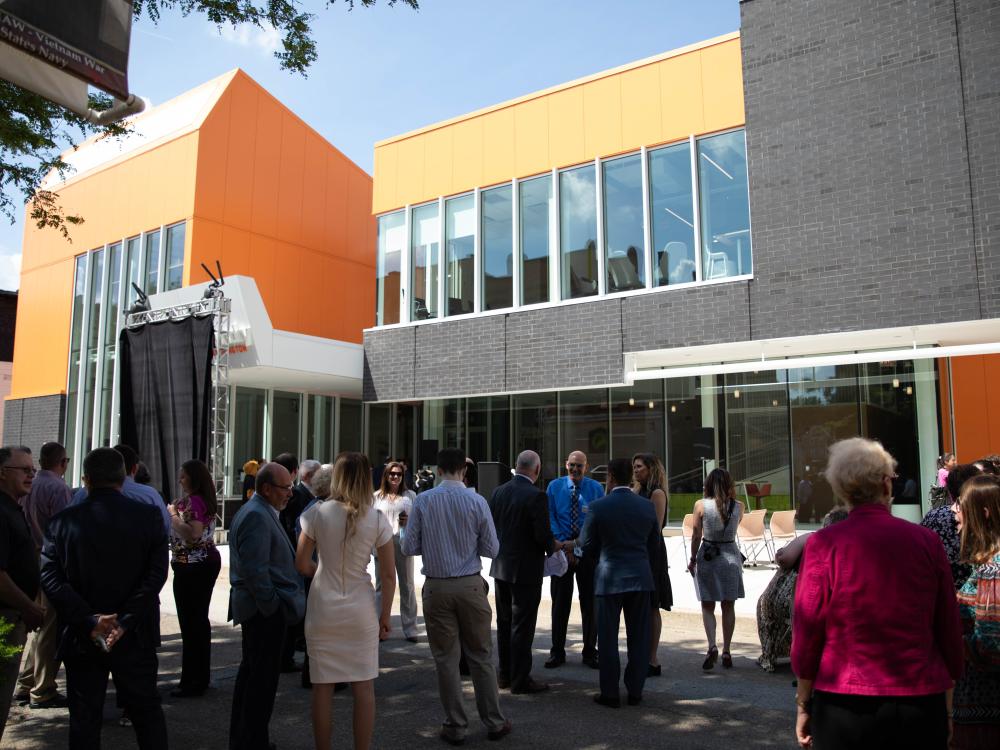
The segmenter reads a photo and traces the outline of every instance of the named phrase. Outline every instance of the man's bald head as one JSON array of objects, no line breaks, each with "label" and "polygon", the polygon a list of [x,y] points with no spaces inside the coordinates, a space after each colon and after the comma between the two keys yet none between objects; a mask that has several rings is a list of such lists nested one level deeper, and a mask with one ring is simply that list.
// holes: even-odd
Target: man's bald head
[{"label": "man's bald head", "polygon": [[578,484],[582,479],[587,469],[587,457],[582,451],[574,450],[569,455],[566,462],[566,467],[568,474],[573,482]]}]

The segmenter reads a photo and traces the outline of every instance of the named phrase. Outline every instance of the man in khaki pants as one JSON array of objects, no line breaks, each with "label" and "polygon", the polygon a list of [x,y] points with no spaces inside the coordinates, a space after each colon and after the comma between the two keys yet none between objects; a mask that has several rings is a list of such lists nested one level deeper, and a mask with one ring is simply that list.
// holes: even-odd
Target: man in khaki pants
[{"label": "man in khaki pants", "polygon": [[440,697],[445,713],[441,737],[451,745],[464,744],[468,723],[463,703],[459,661],[463,651],[470,667],[479,715],[487,730],[488,740],[499,740],[511,732],[511,724],[500,711],[496,671],[493,663],[491,629],[492,611],[487,598],[488,584],[481,574],[481,557],[495,558],[499,545],[491,513],[485,499],[466,487],[462,481],[466,470],[464,451],[448,447],[439,452],[437,462],[441,485],[416,496],[401,549],[407,555],[421,555],[425,580],[422,590],[423,609],[428,641],[435,662]]},{"label": "man in khaki pants", "polygon": [[[40,589],[35,602],[45,609],[46,613],[41,629],[32,636],[25,650],[15,698],[19,702],[29,702],[31,709],[64,707],[68,705],[66,698],[57,692],[56,679],[59,664],[56,655],[58,636],[56,612]],[[69,463],[65,448],[56,441],[43,444],[39,454],[40,469],[35,476],[30,493],[21,502],[36,548],[40,551],[49,519],[69,505],[73,495],[63,479]]]}]

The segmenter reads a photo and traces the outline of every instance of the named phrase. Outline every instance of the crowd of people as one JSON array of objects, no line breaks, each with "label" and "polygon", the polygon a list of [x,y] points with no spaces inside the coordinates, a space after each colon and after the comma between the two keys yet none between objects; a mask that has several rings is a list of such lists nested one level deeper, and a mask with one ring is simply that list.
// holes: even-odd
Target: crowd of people
[{"label": "crowd of people", "polygon": [[[368,749],[374,735],[380,642],[389,636],[397,589],[402,636],[419,642],[414,557],[422,558],[421,614],[437,677],[443,742],[461,746],[471,732],[460,677],[469,674],[488,740],[502,740],[514,727],[501,705],[500,690],[527,696],[551,689],[533,673],[533,643],[545,577],[551,580],[551,646],[544,669],[565,665],[567,627],[576,590],[582,628],[582,664],[599,672],[594,702],[609,709],[641,704],[646,680],[663,674],[658,659],[662,616],[674,604],[663,534],[669,503],[663,462],[648,452],[609,461],[604,486],[588,476],[587,455],[576,449],[565,458],[565,474],[540,488],[541,457],[529,449],[517,456],[512,478],[485,497],[477,493],[474,463],[459,449],[445,448],[436,456],[437,484],[415,487],[405,462],[392,460],[374,468],[363,453],[342,453],[330,465],[285,454],[243,467],[250,481],[229,527],[230,619],[241,628],[242,654],[233,692],[229,736],[230,750],[270,749],[269,725],[281,672],[302,671],[302,685],[311,689],[315,747],[329,749],[333,736],[332,697],[340,689],[353,693],[353,746]],[[890,514],[896,460],[877,442],[856,438],[833,444],[824,476],[840,501],[814,533],[797,537],[778,552],[776,575],[758,602],[759,666],[770,672],[787,656],[797,679],[795,735],[802,747],[1000,747],[1000,468],[992,458],[966,465],[943,460],[939,480],[946,492],[918,526]],[[57,442],[41,448],[38,471],[27,447],[0,447],[0,615],[12,625],[7,643],[25,647],[23,659],[4,662],[0,712],[4,724],[12,699],[36,708],[69,707],[71,748],[99,747],[107,677],[113,676],[123,724],[132,724],[141,748],[166,748],[167,730],[157,685],[160,632],[159,596],[170,567],[182,644],[181,673],[171,697],[197,700],[210,686],[211,646],[210,600],[222,565],[215,543],[219,501],[211,473],[201,461],[187,461],[178,470],[178,496],[167,503],[155,489],[135,479],[141,468],[136,452],[125,445],[94,450],[84,458],[83,485],[75,494],[64,481],[69,457]],[[737,530],[744,510],[731,475],[719,467],[706,476],[703,497],[694,504],[689,572],[701,606],[707,643],[703,669],[731,668],[736,599],[746,596]],[[497,652],[493,657],[493,615],[482,559],[492,559]],[[622,618],[627,630],[624,675],[618,641]],[[59,663],[65,666],[66,694],[56,690]],[[722,608],[721,653],[717,636],[716,603]]]}]

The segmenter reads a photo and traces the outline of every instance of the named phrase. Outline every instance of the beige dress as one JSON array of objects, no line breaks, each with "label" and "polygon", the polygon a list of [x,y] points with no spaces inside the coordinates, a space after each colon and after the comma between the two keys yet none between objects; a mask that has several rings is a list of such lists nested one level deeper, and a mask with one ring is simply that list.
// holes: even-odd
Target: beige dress
[{"label": "beige dress", "polygon": [[365,681],[378,675],[378,619],[373,585],[367,569],[373,547],[379,547],[392,540],[392,529],[384,515],[372,507],[361,517],[351,538],[345,540],[347,515],[344,505],[332,499],[316,505],[301,516],[302,532],[317,543],[318,567],[309,591],[305,628],[311,680],[318,684]]}]

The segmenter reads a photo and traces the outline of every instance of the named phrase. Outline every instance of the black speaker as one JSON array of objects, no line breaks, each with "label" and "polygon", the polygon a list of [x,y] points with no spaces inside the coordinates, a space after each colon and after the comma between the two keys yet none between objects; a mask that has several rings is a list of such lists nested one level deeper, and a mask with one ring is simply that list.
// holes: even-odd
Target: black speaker
[{"label": "black speaker", "polygon": [[421,466],[425,466],[436,465],[438,450],[438,440],[434,439],[425,439],[421,441],[419,458]]},{"label": "black speaker", "polygon": [[502,463],[496,462],[480,462],[478,465],[478,480],[479,494],[488,499],[489,499],[497,487],[502,485],[511,479],[511,471],[509,467]]},{"label": "black speaker", "polygon": [[699,427],[694,429],[693,438],[692,451],[695,459],[715,459],[715,441],[714,428],[710,427]]}]

